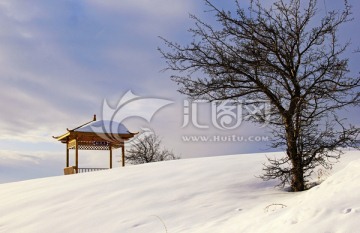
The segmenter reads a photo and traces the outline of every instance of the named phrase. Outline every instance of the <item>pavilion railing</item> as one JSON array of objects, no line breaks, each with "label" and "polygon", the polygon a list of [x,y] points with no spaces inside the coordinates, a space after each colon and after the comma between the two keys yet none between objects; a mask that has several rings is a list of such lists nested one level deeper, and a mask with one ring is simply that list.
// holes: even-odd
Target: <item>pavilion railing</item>
[{"label": "pavilion railing", "polygon": [[110,168],[78,168],[78,173],[95,172],[94,171],[108,170]]}]

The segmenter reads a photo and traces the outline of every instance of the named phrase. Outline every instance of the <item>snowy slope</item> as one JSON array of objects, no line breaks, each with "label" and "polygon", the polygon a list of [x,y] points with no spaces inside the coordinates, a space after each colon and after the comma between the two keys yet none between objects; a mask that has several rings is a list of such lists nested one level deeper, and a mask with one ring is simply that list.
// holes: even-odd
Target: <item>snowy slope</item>
[{"label": "snowy slope", "polygon": [[254,176],[261,174],[262,164],[265,160],[265,154],[235,155],[172,161],[133,166],[92,173],[47,178],[4,184],[0,184],[0,232],[38,232],[114,232],[121,233],[202,232],[206,233],[231,232],[347,232],[357,232],[360,215],[360,152],[351,151],[346,153],[342,163],[338,164],[333,174],[319,186],[303,193],[290,193],[273,188],[276,182],[264,182]]}]

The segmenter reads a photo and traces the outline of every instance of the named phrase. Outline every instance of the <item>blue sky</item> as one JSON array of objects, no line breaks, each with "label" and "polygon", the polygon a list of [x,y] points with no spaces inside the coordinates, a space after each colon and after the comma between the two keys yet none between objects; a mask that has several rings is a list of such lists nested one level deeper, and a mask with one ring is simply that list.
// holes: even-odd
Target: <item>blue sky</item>
[{"label": "blue sky", "polygon": [[[21,172],[20,167],[24,164],[34,165],[43,174],[61,174],[65,159],[65,146],[55,141],[52,136],[64,133],[66,128],[71,128],[90,120],[93,114],[101,114],[104,99],[115,105],[128,90],[139,96],[161,98],[175,101],[172,105],[165,107],[155,114],[151,124],[139,119],[129,122],[128,128],[133,131],[137,131],[142,127],[151,127],[162,137],[165,145],[184,158],[192,157],[267,151],[266,143],[186,143],[181,140],[182,135],[217,135],[225,133],[211,127],[207,130],[200,130],[192,128],[181,128],[183,117],[183,109],[182,104],[185,97],[178,94],[176,84],[169,80],[170,72],[160,72],[166,65],[156,48],[163,45],[159,36],[184,44],[191,39],[187,29],[193,25],[188,13],[199,15],[206,20],[213,20],[212,15],[204,12],[204,5],[202,1],[181,0],[136,0],[110,0],[106,1],[94,0],[66,0],[56,1],[34,0],[24,1],[16,0],[0,1],[0,109],[0,165],[3,173],[10,172]],[[342,31],[342,41],[351,39],[352,43],[348,55],[350,59],[350,67],[354,72],[358,72],[359,55],[350,52],[359,46],[360,3],[355,0],[349,0],[353,7],[354,21],[347,24]],[[250,124],[242,124],[241,128],[226,134],[249,135],[265,135],[264,131]],[[340,1],[319,1],[319,10],[324,6],[330,9],[337,9]],[[344,114],[355,124],[360,124],[356,116],[359,111],[354,110]],[[225,3],[217,3],[218,7],[232,8],[232,0]],[[209,121],[206,115],[201,115],[203,121]],[[50,169],[57,169],[56,173]]]}]

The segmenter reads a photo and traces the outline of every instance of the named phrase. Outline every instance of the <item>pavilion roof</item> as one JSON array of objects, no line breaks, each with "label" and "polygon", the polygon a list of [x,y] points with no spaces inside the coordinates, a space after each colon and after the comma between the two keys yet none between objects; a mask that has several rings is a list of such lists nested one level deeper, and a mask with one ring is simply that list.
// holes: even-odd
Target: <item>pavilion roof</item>
[{"label": "pavilion roof", "polygon": [[67,132],[62,135],[55,137],[54,138],[63,143],[67,143],[71,140],[76,139],[83,142],[106,142],[114,144],[122,143],[138,133],[132,133],[121,123],[113,121],[100,120],[96,120],[96,115],[94,115],[94,119],[91,121],[72,129],[67,129]]}]

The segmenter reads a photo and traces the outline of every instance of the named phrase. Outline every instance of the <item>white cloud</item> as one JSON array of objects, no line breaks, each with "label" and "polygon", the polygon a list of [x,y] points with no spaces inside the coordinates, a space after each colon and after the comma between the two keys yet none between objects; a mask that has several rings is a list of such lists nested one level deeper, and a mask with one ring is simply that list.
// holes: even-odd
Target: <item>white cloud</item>
[{"label": "white cloud", "polygon": [[14,0],[12,1],[4,1],[0,2],[0,9],[4,14],[10,18],[14,19],[13,20],[21,22],[28,21],[34,18],[41,16],[43,13],[40,8],[38,4],[34,4],[34,2],[32,1],[18,1]]},{"label": "white cloud", "polygon": [[130,13],[135,14],[139,17],[145,16],[153,18],[161,19],[165,21],[168,19],[173,19],[178,17],[183,18],[184,14],[193,10],[194,6],[194,1],[186,0],[171,0],[173,1],[165,0],[120,0],[122,1],[114,0],[109,0],[105,1],[99,0],[90,0],[89,2],[97,7],[103,7],[109,10],[114,11],[118,11],[124,13]]}]

